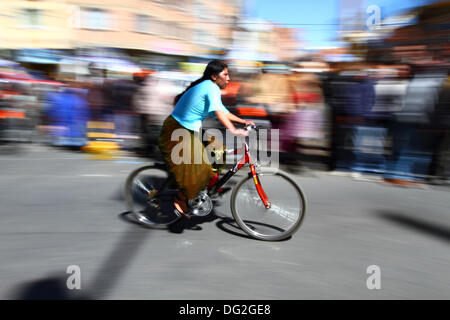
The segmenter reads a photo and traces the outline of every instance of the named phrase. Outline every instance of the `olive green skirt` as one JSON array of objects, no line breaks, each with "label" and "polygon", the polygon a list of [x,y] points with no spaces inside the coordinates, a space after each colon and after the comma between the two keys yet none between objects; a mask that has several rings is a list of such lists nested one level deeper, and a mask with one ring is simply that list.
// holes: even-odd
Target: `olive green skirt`
[{"label": "olive green skirt", "polygon": [[[179,188],[188,199],[192,199],[202,190],[207,186],[211,178],[215,176],[211,162],[203,156],[205,153],[205,147],[201,141],[199,136],[192,131],[185,128],[181,125],[170,115],[164,122],[159,139],[159,146],[168,170],[173,176]],[[174,141],[172,141],[172,135],[176,129],[182,129],[175,132]]]}]

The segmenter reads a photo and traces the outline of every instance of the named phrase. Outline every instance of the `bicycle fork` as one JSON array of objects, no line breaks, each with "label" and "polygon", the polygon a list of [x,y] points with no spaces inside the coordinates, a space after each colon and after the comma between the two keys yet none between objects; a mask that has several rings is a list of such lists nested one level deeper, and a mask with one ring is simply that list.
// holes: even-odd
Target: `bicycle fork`
[{"label": "bicycle fork", "polygon": [[249,173],[249,175],[251,174],[254,182],[259,196],[263,203],[266,209],[270,209],[271,207],[271,203],[268,198],[263,189],[258,175],[256,172],[256,170],[254,164],[250,164],[250,167],[251,173]]}]

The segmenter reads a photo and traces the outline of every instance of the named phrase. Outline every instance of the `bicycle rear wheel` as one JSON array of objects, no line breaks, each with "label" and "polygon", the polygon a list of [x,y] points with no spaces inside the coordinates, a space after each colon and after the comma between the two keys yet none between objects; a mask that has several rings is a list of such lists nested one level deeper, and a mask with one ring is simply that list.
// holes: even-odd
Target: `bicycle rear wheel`
[{"label": "bicycle rear wheel", "polygon": [[306,206],[306,201],[302,191],[298,185],[286,174],[280,171],[267,171],[258,174],[261,185],[271,204],[270,209],[265,207],[258,193],[253,179],[251,175],[244,178],[238,183],[231,196],[231,209],[234,218],[243,231],[252,237],[260,240],[275,241],[284,239],[290,236],[298,230],[304,218]]},{"label": "bicycle rear wheel", "polygon": [[171,224],[180,219],[174,212],[173,199],[177,192],[177,190],[170,187],[169,176],[167,172],[161,168],[156,166],[146,166],[134,170],[129,176],[125,184],[125,196],[128,209],[140,223],[148,227],[155,228],[166,228]]}]

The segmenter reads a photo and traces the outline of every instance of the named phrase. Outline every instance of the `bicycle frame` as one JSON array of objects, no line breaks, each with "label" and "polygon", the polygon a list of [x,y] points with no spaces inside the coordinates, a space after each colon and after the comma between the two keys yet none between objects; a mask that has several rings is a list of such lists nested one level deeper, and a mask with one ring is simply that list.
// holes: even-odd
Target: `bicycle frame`
[{"label": "bicycle frame", "polygon": [[[227,181],[243,167],[249,163],[250,171],[249,175],[251,175],[257,191],[259,196],[265,207],[267,209],[271,208],[271,203],[268,198],[262,187],[259,177],[256,171],[255,165],[249,151],[249,147],[246,141],[244,141],[244,154],[242,158],[218,181],[208,193],[210,195],[215,194],[219,188],[223,186]],[[240,153],[243,149],[236,149],[232,150],[226,152],[229,154],[236,154]]]}]

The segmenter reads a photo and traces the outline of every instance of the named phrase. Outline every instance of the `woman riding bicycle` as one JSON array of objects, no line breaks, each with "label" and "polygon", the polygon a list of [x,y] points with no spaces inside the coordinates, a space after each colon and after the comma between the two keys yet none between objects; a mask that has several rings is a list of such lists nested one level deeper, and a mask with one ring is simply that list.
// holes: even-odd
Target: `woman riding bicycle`
[{"label": "woman riding bicycle", "polygon": [[[230,113],[222,103],[220,89],[224,89],[230,81],[227,65],[223,61],[215,60],[208,63],[202,77],[194,82],[182,93],[175,98],[175,107],[170,116],[166,118],[162,128],[159,140],[159,146],[168,169],[175,178],[179,191],[174,200],[176,213],[188,215],[187,200],[193,199],[216,175],[210,162],[202,157],[200,163],[194,160],[195,144],[201,145],[201,155],[203,155],[205,149],[202,143],[198,144],[194,139],[200,139],[197,133],[201,130],[202,121],[209,116],[217,118],[232,134],[245,136],[249,134],[244,130],[235,128],[232,122],[254,125],[253,121],[244,120]],[[172,141],[172,133],[178,129],[186,129],[190,137],[190,143],[187,144],[189,148],[183,148],[183,152],[189,152],[190,161],[174,164],[172,157],[172,150],[178,145],[180,141]]]}]

